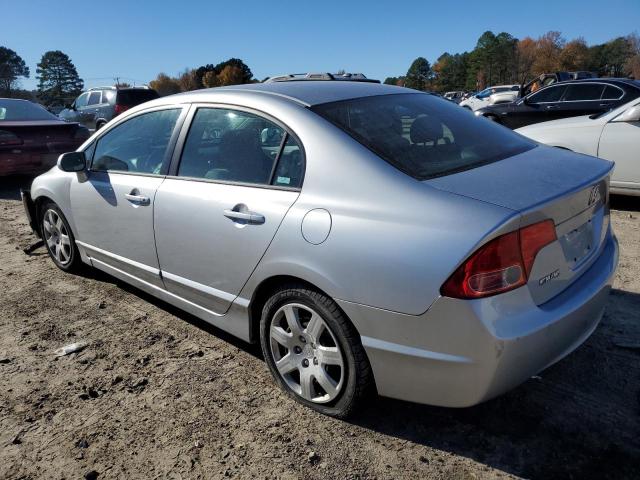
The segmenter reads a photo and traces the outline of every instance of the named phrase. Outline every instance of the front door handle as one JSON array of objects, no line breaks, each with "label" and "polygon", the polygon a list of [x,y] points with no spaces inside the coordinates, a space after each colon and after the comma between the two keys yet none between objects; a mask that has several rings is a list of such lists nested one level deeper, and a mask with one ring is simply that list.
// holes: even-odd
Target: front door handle
[{"label": "front door handle", "polygon": [[555,109],[559,107],[556,105],[549,105],[545,107],[547,108],[545,109],[550,110]]},{"label": "front door handle", "polygon": [[133,192],[129,194],[125,194],[125,198],[132,203],[138,205],[149,205],[150,203],[150,199],[149,197],[138,195]]},{"label": "front door handle", "polygon": [[225,209],[223,215],[228,218],[239,223],[249,224],[254,225],[265,224],[265,218],[263,215],[253,212],[249,211],[246,206],[241,204],[242,205],[237,205],[232,209]]}]

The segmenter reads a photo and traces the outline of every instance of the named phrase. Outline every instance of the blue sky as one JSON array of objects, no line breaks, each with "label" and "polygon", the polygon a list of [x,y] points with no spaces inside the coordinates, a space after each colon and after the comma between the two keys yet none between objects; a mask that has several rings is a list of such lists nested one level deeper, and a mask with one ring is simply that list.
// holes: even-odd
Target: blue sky
[{"label": "blue sky", "polygon": [[560,30],[567,39],[583,36],[590,45],[640,30],[640,0],[557,0],[553,2],[501,1],[374,1],[255,1],[251,0],[207,1],[127,1],[113,0],[94,6],[92,1],[42,0],[0,0],[0,44],[18,52],[31,68],[31,78],[22,82],[24,88],[35,88],[36,65],[44,51],[60,49],[70,56],[87,86],[111,84],[115,75],[135,83],[149,82],[160,71],[173,75],[187,68],[239,56],[248,64],[257,78],[283,73],[346,70],[382,79],[404,73],[413,59],[422,55],[432,62],[445,50],[453,53],[473,49],[478,38],[485,30],[506,31],[519,38],[529,35],[536,37],[550,30]]}]

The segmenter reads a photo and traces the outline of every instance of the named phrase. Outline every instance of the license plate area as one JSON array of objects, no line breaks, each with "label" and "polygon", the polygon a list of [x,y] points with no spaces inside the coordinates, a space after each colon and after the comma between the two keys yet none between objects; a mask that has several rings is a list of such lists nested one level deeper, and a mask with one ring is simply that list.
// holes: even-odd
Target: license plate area
[{"label": "license plate area", "polygon": [[587,222],[561,236],[559,239],[568,265],[570,269],[575,270],[579,268],[581,264],[589,258],[598,245],[594,236],[594,229],[593,220],[591,217]]}]

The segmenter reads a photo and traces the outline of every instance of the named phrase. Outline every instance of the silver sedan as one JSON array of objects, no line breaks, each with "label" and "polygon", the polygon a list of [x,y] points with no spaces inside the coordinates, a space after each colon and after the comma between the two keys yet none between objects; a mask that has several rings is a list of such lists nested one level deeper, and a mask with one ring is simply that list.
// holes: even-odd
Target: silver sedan
[{"label": "silver sedan", "polygon": [[330,416],[345,417],[372,393],[434,405],[457,407],[472,406],[514,387],[574,350],[594,331],[602,315],[618,259],[618,247],[609,222],[609,179],[613,163],[539,145],[492,122],[479,121],[469,112],[432,94],[367,82],[290,78],[268,83],[220,88],[166,97],[135,107],[102,128],[75,152],[62,155],[56,168],[36,178],[23,198],[33,229],[42,237],[55,265],[68,272],[89,264],[249,342],[260,342],[269,369],[282,389],[298,401]]}]

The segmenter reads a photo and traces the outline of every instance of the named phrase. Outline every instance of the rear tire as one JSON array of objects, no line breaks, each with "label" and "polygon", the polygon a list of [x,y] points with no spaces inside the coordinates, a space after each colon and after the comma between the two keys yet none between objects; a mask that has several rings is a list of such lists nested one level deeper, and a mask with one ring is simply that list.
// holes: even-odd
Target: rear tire
[{"label": "rear tire", "polygon": [[64,215],[56,204],[52,202],[47,202],[41,207],[39,216],[41,237],[43,240],[49,256],[57,267],[66,272],[76,272],[80,270],[82,266],[82,261],[72,232],[68,222]]},{"label": "rear tire", "polygon": [[96,127],[95,131],[97,131],[101,129],[106,123],[107,122],[101,121],[100,121],[96,123]]},{"label": "rear tire", "polygon": [[358,333],[332,299],[302,284],[293,283],[282,287],[274,292],[263,307],[260,325],[260,341],[265,360],[277,384],[290,396],[298,402],[323,414],[339,418],[345,418],[353,414],[371,394],[375,394],[372,372]]}]

